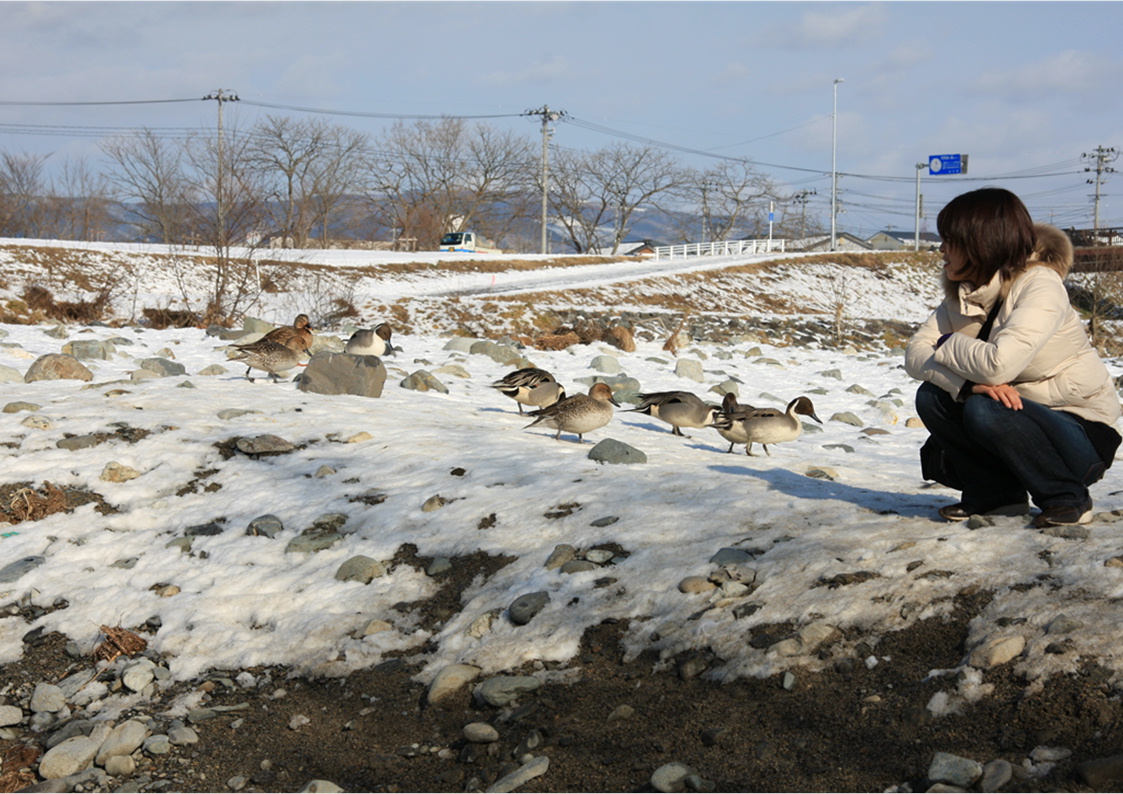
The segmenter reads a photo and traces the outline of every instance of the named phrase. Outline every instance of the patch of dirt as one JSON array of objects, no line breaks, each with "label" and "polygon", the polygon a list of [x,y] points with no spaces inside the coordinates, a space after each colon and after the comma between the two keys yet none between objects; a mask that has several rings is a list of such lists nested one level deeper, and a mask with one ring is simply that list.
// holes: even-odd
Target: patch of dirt
[{"label": "patch of dirt", "polygon": [[26,521],[37,521],[55,513],[70,512],[81,505],[93,503],[100,514],[107,515],[119,512],[116,508],[107,502],[101,494],[81,489],[60,487],[45,481],[41,487],[35,488],[31,482],[23,482],[0,484],[0,521],[16,524]]},{"label": "patch of dirt", "polygon": [[[931,619],[837,660],[828,672],[798,674],[789,690],[779,677],[715,684],[697,675],[713,656],[703,649],[665,666],[651,653],[626,661],[620,646],[628,623],[611,621],[589,628],[570,667],[580,671],[574,684],[547,684],[504,709],[475,704],[468,689],[441,709],[427,705],[424,687],[410,678],[419,670],[415,658],[399,657],[341,679],[290,678],[283,668],[249,670],[265,684],[249,691],[231,681],[239,671],[216,671],[199,680],[177,684],[136,713],[157,716],[177,695],[206,690],[205,706],[246,706],[195,725],[201,742],[165,756],[145,756],[134,778],[174,791],[226,791],[237,777],[247,791],[297,791],[313,779],[329,779],[347,791],[384,792],[479,791],[518,766],[525,754],[550,757],[549,771],[518,788],[521,792],[651,791],[651,772],[672,760],[687,764],[719,791],[878,791],[904,784],[923,792],[932,756],[940,750],[984,762],[1005,758],[1017,769],[1036,746],[1061,746],[1074,752],[1043,777],[1016,776],[1002,791],[1090,791],[1076,770],[1083,761],[1117,755],[1123,739],[1120,701],[1108,689],[1103,671],[1091,663],[1077,675],[1054,677],[1038,695],[1026,696],[1025,683],[1009,665],[984,673],[994,692],[952,716],[932,717],[925,704],[953,682],[927,676],[932,669],[956,667],[963,655],[968,624],[990,595],[960,596],[951,619]],[[60,635],[33,638],[20,662],[4,666],[3,676],[12,691],[27,691],[38,681],[53,681],[86,663],[69,658]],[[425,612],[425,622],[439,623],[471,582],[507,564],[506,559],[475,555],[453,567],[440,595],[429,603],[400,606]],[[470,744],[463,737],[463,727],[470,722],[490,722],[501,737],[491,744]],[[0,754],[40,744],[45,736],[0,742]],[[426,565],[431,561],[404,547],[395,559],[396,564]],[[519,674],[562,665],[527,665]],[[307,717],[308,723],[292,728],[296,716]]]}]

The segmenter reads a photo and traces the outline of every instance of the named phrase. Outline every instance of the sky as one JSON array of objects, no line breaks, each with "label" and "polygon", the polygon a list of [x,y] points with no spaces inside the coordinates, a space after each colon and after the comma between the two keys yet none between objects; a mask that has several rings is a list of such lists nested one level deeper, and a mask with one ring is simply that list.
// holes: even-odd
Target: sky
[{"label": "sky", "polygon": [[[69,604],[33,617],[0,615],[0,665],[19,658],[29,630],[61,631],[87,651],[97,645],[100,625],[135,628],[158,616],[159,629],[142,632],[177,680],[205,672],[287,664],[299,671],[335,676],[376,665],[393,652],[425,649],[417,675],[426,684],[448,664],[474,664],[484,677],[523,669],[526,663],[570,662],[570,679],[583,630],[608,619],[626,620],[625,653],[653,649],[666,658],[708,646],[717,657],[705,676],[716,681],[794,673],[798,680],[860,651],[867,666],[896,664],[878,645],[882,635],[952,612],[956,593],[977,586],[995,594],[969,628],[963,663],[949,670],[933,663],[929,677],[940,683],[928,707],[935,719],[991,692],[980,648],[1015,647],[1012,663],[1033,692],[1050,675],[1073,673],[1093,657],[1119,677],[1123,672],[1116,612],[1102,607],[1123,597],[1118,543],[1123,470],[1116,465],[1093,490],[1098,515],[1081,540],[1030,529],[1026,518],[1000,518],[984,529],[938,521],[935,510],[958,496],[921,480],[917,452],[926,432],[909,424],[914,386],[892,350],[845,353],[828,346],[779,347],[749,339],[691,343],[672,358],[656,336],[629,353],[601,344],[523,353],[575,394],[600,374],[595,358],[609,356],[646,391],[686,389],[717,403],[714,387],[736,388],[741,403],[780,407],[800,393],[810,396],[823,423],[750,458],[706,428],[676,436],[659,420],[621,408],[583,441],[536,426],[490,384],[515,367],[454,345],[434,312],[434,322],[397,335],[381,398],[300,393],[289,380],[248,382],[224,342],[199,330],[69,326],[64,339],[44,333],[54,325],[0,325],[0,375],[25,373],[35,359],[77,340],[111,340],[116,351],[107,359],[87,360],[93,381],[5,382],[3,404],[32,403],[0,413],[0,467],[5,481],[95,490],[119,511],[103,516],[91,506],[0,529],[0,603]],[[512,562],[464,591],[459,608],[443,625],[423,629],[414,612],[393,607],[431,597],[441,581],[407,564],[365,584],[335,578],[343,563],[359,555],[384,562],[407,542],[424,558],[507,555]],[[373,268],[353,283],[355,303],[411,297],[411,307],[455,288],[462,305],[489,300],[490,289],[522,286],[550,306],[525,269],[484,273],[474,286],[444,267],[384,278]],[[920,320],[937,298],[935,277],[914,291],[898,268],[888,280],[859,268],[855,315]],[[755,591],[683,592],[683,579],[715,575],[722,548],[751,552]],[[800,263],[754,276],[772,293],[814,295],[814,280],[830,281],[831,266]],[[173,305],[184,282],[139,254],[138,305]],[[558,301],[615,268],[619,277],[638,278],[628,263],[551,269]],[[319,552],[289,551],[287,546],[322,515],[346,514],[339,541]],[[598,569],[568,574],[544,564],[561,543],[578,553],[611,547],[619,556]],[[267,433],[297,445],[289,454],[257,458],[220,455],[220,446]],[[647,463],[613,466],[588,459],[591,448],[611,438],[644,452]],[[547,592],[550,603],[525,626],[512,624],[507,609],[519,596]],[[790,623],[808,639],[759,649],[750,640],[759,628]],[[264,295],[259,315],[288,322],[306,293]],[[123,424],[141,432],[70,452],[56,446],[64,437],[116,432]],[[137,704],[135,695],[100,691],[96,719],[112,719]],[[150,357],[174,358],[186,372],[165,378],[132,377]],[[448,391],[411,391],[400,385],[406,374],[424,368],[441,379]],[[246,534],[248,524],[265,513],[277,516],[284,528],[273,538]],[[31,258],[6,245],[0,252],[6,274],[33,266]],[[135,478],[109,483],[102,473],[112,461],[135,470]],[[344,327],[320,327],[315,348],[347,337]],[[189,528],[213,522],[223,528],[181,547]],[[847,631],[822,658],[815,640],[833,629]],[[675,373],[681,359],[701,364],[702,381]],[[18,294],[21,276],[10,275],[0,298]],[[347,255],[320,252],[314,261],[337,265]],[[118,310],[127,317],[133,296],[124,290]],[[75,299],[60,284],[56,299]],[[700,257],[698,268],[724,264]]]},{"label": "sky", "polygon": [[[96,139],[110,128],[214,128],[217,102],[201,100],[221,88],[241,101],[224,103],[227,124],[248,127],[266,115],[318,116],[377,136],[398,118],[450,115],[475,116],[540,141],[540,119],[524,113],[546,107],[568,114],[557,124],[551,145],[591,151],[619,142],[665,145],[686,164],[705,169],[729,157],[750,160],[786,192],[815,190],[808,211],[829,225],[833,149],[837,149],[839,229],[868,236],[884,228],[914,229],[917,173],[921,175],[925,230],[934,231],[937,209],[961,191],[998,184],[1021,194],[1037,220],[1090,229],[1096,147],[1123,149],[1123,107],[1113,99],[1123,78],[1123,58],[1117,46],[1123,5],[1113,2],[157,2],[3,2],[5,23],[0,33],[0,68],[7,78],[0,96],[0,150],[96,156]],[[1123,191],[1116,175],[1102,175],[1100,226],[1123,226]],[[933,175],[919,166],[938,154],[968,155],[967,175]],[[194,101],[136,105],[29,105],[24,103],[133,102],[171,99]]]}]

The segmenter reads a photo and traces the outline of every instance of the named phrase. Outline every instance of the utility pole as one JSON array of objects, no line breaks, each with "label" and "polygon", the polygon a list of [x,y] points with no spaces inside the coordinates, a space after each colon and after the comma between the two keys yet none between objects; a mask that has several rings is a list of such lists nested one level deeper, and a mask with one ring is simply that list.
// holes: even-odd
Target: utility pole
[{"label": "utility pole", "polygon": [[217,102],[218,111],[217,126],[217,168],[216,195],[218,230],[217,243],[225,251],[227,241],[224,214],[224,191],[223,187],[224,173],[224,160],[223,156],[224,148],[223,107],[225,102],[239,101],[239,96],[225,89],[220,89],[202,98],[205,101],[213,100]]},{"label": "utility pole", "polygon": [[809,190],[803,190],[798,192],[793,195],[792,200],[795,203],[801,205],[800,236],[801,241],[805,239],[806,207],[809,201],[809,197],[818,194],[813,188]]},{"label": "utility pole", "polygon": [[522,115],[531,116],[540,116],[542,128],[541,178],[542,186],[541,209],[541,253],[545,254],[549,253],[548,248],[547,220],[548,210],[548,141],[552,131],[549,125],[555,122],[566,115],[566,111],[553,111],[545,104],[542,108],[535,110],[528,110]]},{"label": "utility pole", "polygon": [[917,163],[915,167],[916,169],[916,184],[915,217],[914,251],[920,251],[920,230],[921,208],[922,197],[920,192],[921,186],[921,174],[922,170],[928,168],[928,163]]},{"label": "utility pole", "polygon": [[1091,155],[1085,153],[1081,155],[1081,159],[1094,160],[1094,166],[1085,166],[1085,172],[1095,171],[1096,176],[1094,180],[1090,179],[1086,180],[1087,184],[1094,184],[1095,188],[1094,201],[1094,209],[1093,244],[1098,244],[1099,216],[1100,188],[1104,181],[1104,175],[1116,172],[1107,164],[1115,161],[1119,156],[1118,151],[1113,147],[1106,148],[1102,146],[1098,146]]},{"label": "utility pole", "polygon": [[831,226],[830,251],[836,251],[837,187],[838,183],[837,166],[837,85],[845,80],[841,78],[835,78],[833,84],[832,136],[832,173],[831,196]]}]

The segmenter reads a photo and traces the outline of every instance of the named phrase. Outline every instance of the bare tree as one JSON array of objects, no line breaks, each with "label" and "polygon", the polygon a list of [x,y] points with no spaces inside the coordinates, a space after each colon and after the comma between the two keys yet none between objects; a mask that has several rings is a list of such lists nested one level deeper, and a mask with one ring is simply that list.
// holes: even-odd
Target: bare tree
[{"label": "bare tree", "polygon": [[723,161],[704,172],[686,171],[681,185],[669,193],[669,197],[686,210],[675,212],[669,208],[665,210],[669,216],[677,220],[676,226],[681,242],[705,242],[725,240],[748,234],[750,225],[777,195],[773,183],[745,161]]},{"label": "bare tree", "polygon": [[185,170],[183,142],[169,143],[147,128],[138,134],[119,136],[102,141],[99,146],[114,166],[108,177],[111,190],[123,210],[123,214],[141,237],[170,245],[188,243],[190,238],[190,207],[196,196],[192,193]]},{"label": "bare tree", "polygon": [[498,242],[527,207],[525,198],[533,185],[534,159],[532,143],[511,133],[497,131],[481,123],[471,128],[460,119],[444,119],[435,123],[421,121],[409,126],[399,122],[377,145],[370,162],[371,184],[381,200],[378,205],[383,225],[399,230],[400,236],[417,238],[422,247],[434,247],[442,233],[471,228]]},{"label": "bare tree", "polygon": [[72,160],[68,158],[63,162],[60,174],[51,182],[47,197],[51,219],[52,235],[60,239],[83,240],[94,240],[103,239],[112,220],[108,181],[105,175],[92,170],[85,159]]},{"label": "bare tree", "polygon": [[652,147],[637,147],[626,144],[616,144],[589,154],[561,152],[553,171],[552,200],[557,217],[578,252],[605,246],[615,253],[629,232],[635,215],[646,204],[652,204],[661,194],[681,186],[685,178],[684,173],[670,155]]},{"label": "bare tree", "polygon": [[6,152],[0,153],[0,235],[8,236],[43,237],[43,227],[44,165],[49,156]]}]

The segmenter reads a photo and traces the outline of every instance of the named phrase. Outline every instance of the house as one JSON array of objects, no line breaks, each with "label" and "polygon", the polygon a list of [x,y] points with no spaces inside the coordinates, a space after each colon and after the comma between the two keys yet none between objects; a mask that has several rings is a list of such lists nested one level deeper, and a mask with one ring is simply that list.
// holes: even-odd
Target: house
[{"label": "house", "polygon": [[[871,237],[867,242],[874,250],[914,250],[917,235],[915,231],[897,230],[890,229],[879,232]],[[937,250],[942,242],[938,234],[930,232],[919,232],[920,250],[926,251]]]},{"label": "house", "polygon": [[649,255],[653,253],[655,248],[665,246],[665,244],[652,240],[641,240],[637,241],[624,241],[620,243],[614,255],[611,245],[592,249],[587,253],[607,256],[611,255],[622,256],[630,256]]}]

